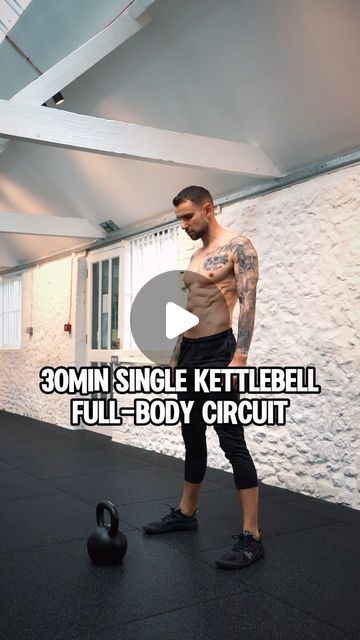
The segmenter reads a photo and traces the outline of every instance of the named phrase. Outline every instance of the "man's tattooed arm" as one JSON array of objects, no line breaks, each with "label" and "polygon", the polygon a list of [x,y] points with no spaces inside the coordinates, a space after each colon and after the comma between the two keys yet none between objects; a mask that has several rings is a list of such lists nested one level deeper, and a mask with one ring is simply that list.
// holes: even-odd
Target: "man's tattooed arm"
[{"label": "man's tattooed arm", "polygon": [[258,268],[258,259],[256,250],[248,239],[243,237],[238,242],[234,248],[234,269],[236,288],[240,304],[240,309],[238,325],[238,335],[236,349],[232,360],[241,366],[245,366],[254,328],[256,300],[256,289],[259,275]]}]

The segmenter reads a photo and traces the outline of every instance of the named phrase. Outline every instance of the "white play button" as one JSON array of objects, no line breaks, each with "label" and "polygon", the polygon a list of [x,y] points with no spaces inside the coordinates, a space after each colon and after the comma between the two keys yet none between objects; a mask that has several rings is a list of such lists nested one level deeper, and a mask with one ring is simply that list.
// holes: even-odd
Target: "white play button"
[{"label": "white play button", "polygon": [[166,305],[166,338],[171,340],[191,328],[199,324],[199,318],[195,315],[184,309],[180,306],[172,302],[168,302]]},{"label": "white play button", "polygon": [[207,335],[208,329],[207,323],[208,317],[204,314],[203,328],[201,318],[186,310],[187,304],[187,295],[185,282],[190,280],[194,289],[207,292],[210,300],[216,300],[216,311],[219,315],[220,326],[231,326],[228,305],[222,293],[210,279],[194,272],[175,270],[170,270],[162,273],[150,279],[138,292],[132,304],[130,316],[130,324],[131,334],[137,347],[148,360],[160,366],[168,366],[174,351],[179,335],[198,325],[196,329],[198,336]]}]

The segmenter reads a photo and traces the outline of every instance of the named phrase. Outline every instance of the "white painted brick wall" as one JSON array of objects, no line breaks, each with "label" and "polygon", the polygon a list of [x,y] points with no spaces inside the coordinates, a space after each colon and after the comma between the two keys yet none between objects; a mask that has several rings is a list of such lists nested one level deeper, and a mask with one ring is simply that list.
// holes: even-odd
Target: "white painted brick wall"
[{"label": "white painted brick wall", "polygon": [[[246,438],[260,477],[264,482],[360,508],[358,478],[358,442],[359,396],[356,378],[359,368],[359,250],[360,167],[351,167],[277,192],[225,207],[217,219],[223,226],[248,236],[258,251],[260,263],[256,324],[248,364],[256,366],[314,365],[317,369],[317,381],[323,388],[320,396],[290,396],[291,404],[286,427],[246,427]],[[22,348],[18,351],[0,351],[0,408],[69,427],[69,398],[65,396],[44,396],[38,389],[38,371],[45,364],[58,365],[84,364],[86,355],[85,336],[85,258],[73,258],[72,335],[64,334],[63,325],[68,320],[71,260],[71,256],[24,272],[23,292]],[[181,457],[185,454],[179,427],[135,427],[128,421],[113,433],[114,440]],[[209,466],[230,470],[213,429],[208,427]],[[190,255],[197,245],[183,234],[179,254],[179,268],[187,268]],[[35,334],[30,338],[23,330],[31,324]],[[122,397],[121,402],[128,405],[133,398]],[[31,297],[33,304],[31,321]]]},{"label": "white painted brick wall", "polygon": [[[249,237],[258,251],[260,263],[256,323],[248,364],[254,366],[316,366],[317,382],[323,387],[320,395],[292,395],[286,427],[245,427],[246,438],[260,478],[266,483],[360,508],[358,479],[359,459],[359,396],[356,378],[359,368],[359,246],[360,168],[354,166],[277,192],[227,206],[217,218],[221,225]],[[173,427],[134,427],[130,421],[112,434],[115,440],[184,458],[184,448],[180,431]],[[208,466],[231,471],[231,467],[220,448],[214,428],[208,427]],[[192,252],[201,242],[194,243],[182,233],[178,267],[186,269]],[[237,319],[235,315],[234,329],[236,335]]]},{"label": "white painted brick wall", "polygon": [[[56,394],[46,395],[39,390],[39,370],[45,366],[79,366],[85,363],[85,288],[86,284],[85,265],[85,257],[73,255],[59,260],[55,260],[24,271],[22,277],[22,316],[21,349],[0,351],[0,407],[11,412],[36,418],[62,426],[69,427],[69,396]],[[72,330],[71,334],[64,332],[64,324],[69,320],[70,299],[71,265],[73,261],[72,273],[71,318]],[[33,326],[33,336],[26,334],[24,329],[29,326]]]}]

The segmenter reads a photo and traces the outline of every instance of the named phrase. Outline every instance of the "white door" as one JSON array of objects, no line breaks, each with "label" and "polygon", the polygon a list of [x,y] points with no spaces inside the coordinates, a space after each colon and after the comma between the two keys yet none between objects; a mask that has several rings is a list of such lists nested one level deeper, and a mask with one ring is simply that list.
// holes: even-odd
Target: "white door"
[{"label": "white door", "polygon": [[[112,366],[112,361],[119,357],[122,344],[124,312],[121,302],[125,299],[122,294],[123,288],[123,261],[124,243],[121,241],[108,247],[90,252],[87,259],[87,366]],[[85,427],[90,430],[112,436],[112,427],[94,425]],[[92,394],[92,399],[105,398],[105,394]]]}]

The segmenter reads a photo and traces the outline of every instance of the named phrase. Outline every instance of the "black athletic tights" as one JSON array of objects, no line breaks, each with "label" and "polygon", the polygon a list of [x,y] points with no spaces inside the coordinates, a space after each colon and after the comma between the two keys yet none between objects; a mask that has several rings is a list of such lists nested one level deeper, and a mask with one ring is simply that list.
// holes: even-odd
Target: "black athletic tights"
[{"label": "black athletic tights", "polygon": [[[178,394],[178,400],[194,400],[194,405],[190,415],[191,420],[189,424],[182,424],[182,435],[184,440],[186,453],[185,458],[185,480],[194,483],[200,483],[204,479],[207,463],[206,426],[202,418],[202,407],[205,400],[231,399],[238,402],[239,394],[235,391],[230,392],[198,393],[189,390]],[[181,368],[208,367],[227,367],[233,356],[235,349],[236,341],[231,328],[220,333],[202,338],[189,338],[183,337],[177,367]],[[257,473],[252,459],[245,442],[243,425],[239,424],[224,424],[214,423],[214,427],[218,436],[220,445],[226,456],[232,465],[236,489],[252,488],[258,485]]]}]

